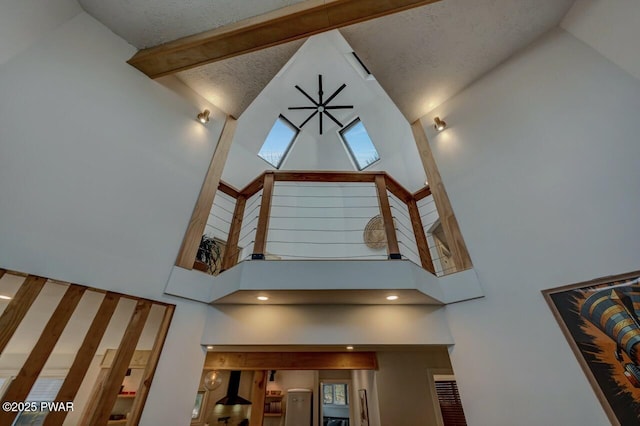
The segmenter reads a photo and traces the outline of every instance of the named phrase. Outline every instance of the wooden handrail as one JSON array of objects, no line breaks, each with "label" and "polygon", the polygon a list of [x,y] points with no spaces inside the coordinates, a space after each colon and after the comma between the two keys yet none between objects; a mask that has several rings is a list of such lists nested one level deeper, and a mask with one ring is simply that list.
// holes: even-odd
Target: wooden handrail
[{"label": "wooden handrail", "polygon": [[228,184],[223,181],[220,181],[218,186],[218,190],[232,197],[237,199],[240,195],[240,191],[234,187]]},{"label": "wooden handrail", "polygon": [[312,182],[373,182],[376,176],[386,174],[383,172],[359,172],[337,171],[315,171],[311,172],[305,171],[271,171],[266,173],[273,174],[276,181],[289,181]]},{"label": "wooden handrail", "polygon": [[257,177],[240,191],[240,194],[245,196],[247,199],[254,195],[263,188],[264,173]]},{"label": "wooden handrail", "polygon": [[412,194],[399,183],[388,174],[384,173],[383,175],[385,179],[387,189],[394,195],[404,202],[406,204],[413,198]]},{"label": "wooden handrail", "polygon": [[431,191],[430,187],[426,186],[412,194],[398,182],[384,171],[362,172],[338,171],[282,171],[277,170],[265,172],[258,176],[246,186],[239,190],[221,180],[217,189],[236,199],[236,206],[231,224],[225,253],[222,263],[223,270],[233,267],[237,262],[238,242],[242,225],[242,221],[247,200],[263,189],[262,200],[257,225],[252,259],[264,259],[266,252],[267,236],[273,190],[275,182],[343,182],[347,183],[364,182],[373,183],[376,187],[387,240],[387,247],[389,258],[394,259],[401,259],[397,236],[390,206],[388,193],[392,194],[406,204],[411,222],[422,267],[426,270],[435,274],[435,269],[429,249],[427,240],[416,202],[430,195]]},{"label": "wooden handrail", "polygon": [[[386,184],[389,191],[403,201],[406,202],[418,195],[418,200],[431,194],[428,187],[423,188],[413,194],[405,188],[391,176],[385,172],[360,172],[338,171],[267,171],[257,177],[243,188],[239,190],[228,184],[223,181],[220,182],[219,190],[235,198],[239,195],[243,195],[249,198],[263,188],[263,180],[265,175],[269,174],[274,176],[274,181],[323,182],[343,182],[347,183],[354,182],[375,182],[376,176],[384,176],[386,179]],[[426,196],[423,191],[427,191]]]},{"label": "wooden handrail", "polygon": [[419,190],[412,194],[412,198],[416,201],[419,201],[431,195],[431,190],[429,186],[427,185]]}]

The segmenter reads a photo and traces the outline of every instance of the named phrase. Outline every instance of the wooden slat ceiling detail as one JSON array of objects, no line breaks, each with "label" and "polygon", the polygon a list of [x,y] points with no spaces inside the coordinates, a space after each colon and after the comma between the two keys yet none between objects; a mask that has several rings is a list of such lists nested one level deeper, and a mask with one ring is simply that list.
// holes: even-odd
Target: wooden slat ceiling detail
[{"label": "wooden slat ceiling detail", "polygon": [[206,64],[300,39],[333,29],[339,28],[436,2],[441,0],[388,0],[382,1],[360,0],[309,0],[262,15],[191,36],[186,37],[155,47],[139,51],[127,62],[153,79],[172,74]]}]

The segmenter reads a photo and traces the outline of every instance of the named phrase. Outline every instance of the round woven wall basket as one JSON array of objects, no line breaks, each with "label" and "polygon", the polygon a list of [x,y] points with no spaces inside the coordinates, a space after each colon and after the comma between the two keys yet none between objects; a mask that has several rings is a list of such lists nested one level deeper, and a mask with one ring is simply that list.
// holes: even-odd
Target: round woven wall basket
[{"label": "round woven wall basket", "polygon": [[382,217],[378,215],[372,218],[367,224],[364,229],[363,238],[365,243],[369,248],[374,249],[381,249],[387,246],[386,234]]}]

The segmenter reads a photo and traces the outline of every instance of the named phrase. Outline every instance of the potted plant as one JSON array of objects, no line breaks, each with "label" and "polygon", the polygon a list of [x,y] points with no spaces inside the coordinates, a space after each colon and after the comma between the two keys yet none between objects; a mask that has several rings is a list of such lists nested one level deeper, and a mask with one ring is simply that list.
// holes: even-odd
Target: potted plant
[{"label": "potted plant", "polygon": [[205,234],[202,237],[196,256],[196,262],[200,262],[206,265],[207,271],[208,273],[213,274],[220,272],[220,266],[218,263],[221,256],[221,249],[220,247],[213,237]]}]

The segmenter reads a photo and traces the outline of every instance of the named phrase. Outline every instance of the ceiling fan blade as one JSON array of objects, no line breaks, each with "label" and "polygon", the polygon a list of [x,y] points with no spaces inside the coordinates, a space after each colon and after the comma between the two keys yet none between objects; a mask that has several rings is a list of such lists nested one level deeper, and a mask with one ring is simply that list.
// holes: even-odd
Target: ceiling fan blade
[{"label": "ceiling fan blade", "polygon": [[352,105],[341,105],[337,106],[325,106],[324,109],[352,109],[355,107]]},{"label": "ceiling fan blade", "polygon": [[346,87],[346,84],[342,84],[324,103],[323,105],[325,105],[329,103]]},{"label": "ceiling fan blade", "polygon": [[323,97],[322,80],[322,75],[318,75],[319,81],[319,93],[318,91],[319,98],[319,104],[322,104],[323,102]]},{"label": "ceiling fan blade", "polygon": [[324,114],[320,113],[319,118],[319,134],[322,135],[323,133],[323,118],[322,120],[323,115]]},{"label": "ceiling fan blade", "polygon": [[302,107],[288,107],[289,110],[317,110],[317,107],[313,106],[306,106]]},{"label": "ceiling fan blade", "polygon": [[309,95],[301,88],[297,85],[295,85],[296,90],[297,89],[313,103],[314,105],[319,106],[319,104]]},{"label": "ceiling fan blade", "polygon": [[299,126],[300,129],[312,118],[319,112],[316,110]]},{"label": "ceiling fan blade", "polygon": [[331,114],[327,111],[325,109],[324,114],[325,114],[333,121],[341,127],[344,127],[342,123],[341,123]]}]

